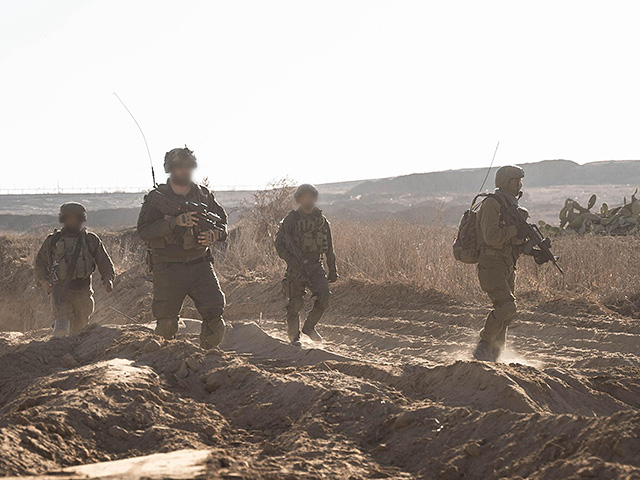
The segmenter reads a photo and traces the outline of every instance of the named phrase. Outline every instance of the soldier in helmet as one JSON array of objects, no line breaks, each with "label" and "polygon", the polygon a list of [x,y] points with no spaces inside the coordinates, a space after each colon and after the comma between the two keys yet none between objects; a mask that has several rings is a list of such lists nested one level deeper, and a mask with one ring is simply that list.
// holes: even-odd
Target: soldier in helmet
[{"label": "soldier in helmet", "polygon": [[56,230],[46,238],[36,257],[35,274],[37,282],[51,297],[52,308],[55,318],[53,336],[62,336],[77,332],[89,323],[89,318],[94,309],[94,301],[91,277],[97,265],[106,293],[112,292],[115,275],[114,266],[101,240],[95,233],[87,231],[83,224],[87,221],[87,213],[85,207],[79,203],[71,202],[62,205],[59,214],[59,220],[63,225],[62,229]]},{"label": "soldier in helmet", "polygon": [[[217,242],[225,242],[227,237],[226,227],[227,217],[225,210],[216,201],[212,192],[192,181],[193,170],[197,167],[197,161],[192,151],[185,147],[173,149],[166,154],[164,164],[165,172],[170,175],[166,184],[159,185],[146,196],[139,216],[137,228],[140,236],[147,244],[150,256],[149,261],[153,274],[153,294],[152,311],[157,323],[156,333],[166,339],[173,339],[178,330],[179,315],[186,296],[192,298],[202,318],[200,341],[201,347],[207,349],[217,347],[223,339],[225,328],[223,317],[225,298],[214,270],[210,248]],[[197,213],[192,211],[177,211],[171,207],[172,202],[176,204],[187,202],[206,205],[209,211],[219,216],[222,224],[222,230],[203,230],[199,228]]]},{"label": "soldier in helmet", "polygon": [[481,288],[489,297],[493,306],[480,333],[480,340],[473,354],[476,359],[483,361],[497,361],[505,346],[508,327],[516,315],[515,289],[516,269],[516,262],[523,253],[527,238],[527,230],[508,214],[507,209],[514,206],[523,213],[524,217],[528,219],[528,211],[518,205],[525,174],[523,169],[517,166],[505,166],[498,169],[495,178],[496,191],[483,201],[477,215],[480,249],[480,257],[478,263],[478,275]]},{"label": "soldier in helmet", "polygon": [[[329,304],[330,291],[328,283],[337,281],[336,257],[334,253],[330,225],[320,209],[315,206],[318,198],[318,190],[313,185],[303,184],[296,191],[294,196],[299,208],[290,212],[282,221],[274,244],[279,255],[287,264],[286,276],[283,282],[283,290],[289,301],[286,310],[289,341],[296,346],[300,346],[300,321],[299,314],[302,309],[307,288],[311,291],[315,301],[302,327],[302,332],[314,341],[321,342],[322,338],[315,328]],[[328,278],[323,265],[323,256],[325,257],[328,270]]]}]

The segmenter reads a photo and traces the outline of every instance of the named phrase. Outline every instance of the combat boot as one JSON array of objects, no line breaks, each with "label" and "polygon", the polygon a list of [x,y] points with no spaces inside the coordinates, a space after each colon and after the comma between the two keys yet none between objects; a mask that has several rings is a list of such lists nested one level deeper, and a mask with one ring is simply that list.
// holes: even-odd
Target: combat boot
[{"label": "combat boot", "polygon": [[59,337],[66,336],[70,334],[71,327],[70,320],[66,318],[58,318],[55,322],[53,331],[52,336],[55,337]]},{"label": "combat boot", "polygon": [[213,348],[217,348],[223,340],[226,328],[226,325],[222,317],[217,317],[212,319],[204,319],[202,323],[200,338],[200,346],[204,349],[208,350]]},{"label": "combat boot", "polygon": [[319,343],[323,341],[323,340],[322,336],[318,333],[314,326],[310,326],[305,323],[302,329],[302,333],[303,333],[309,337],[312,341],[317,342]]},{"label": "combat boot", "polygon": [[290,340],[291,345],[295,347],[300,347],[302,346],[300,338],[300,333],[299,333],[291,339]]},{"label": "combat boot", "polygon": [[161,336],[167,340],[171,340],[175,338],[175,336],[178,331],[179,327],[177,318],[162,318],[157,320],[157,324],[155,330],[155,334]]},{"label": "combat boot", "polygon": [[473,357],[479,361],[494,362],[494,352],[492,352],[492,344],[484,340],[480,340],[473,352]]}]

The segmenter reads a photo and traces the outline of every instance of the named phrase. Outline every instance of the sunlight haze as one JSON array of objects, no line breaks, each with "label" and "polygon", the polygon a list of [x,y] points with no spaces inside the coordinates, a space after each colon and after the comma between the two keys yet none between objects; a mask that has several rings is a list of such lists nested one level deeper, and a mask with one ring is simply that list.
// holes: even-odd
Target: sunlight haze
[{"label": "sunlight haze", "polygon": [[4,170],[0,180],[0,190],[48,188],[148,188],[151,182],[145,145],[134,123],[112,93],[117,92],[137,118],[148,139],[158,179],[163,179],[163,153],[184,143],[194,150],[200,162],[199,177],[207,176],[215,188],[253,188],[283,176],[316,183],[380,177],[446,169],[488,166],[497,141],[501,142],[496,164],[519,163],[559,158],[581,162],[640,158],[640,89],[638,9],[636,2],[390,1],[239,1],[44,1],[24,0],[0,4],[0,127]]}]

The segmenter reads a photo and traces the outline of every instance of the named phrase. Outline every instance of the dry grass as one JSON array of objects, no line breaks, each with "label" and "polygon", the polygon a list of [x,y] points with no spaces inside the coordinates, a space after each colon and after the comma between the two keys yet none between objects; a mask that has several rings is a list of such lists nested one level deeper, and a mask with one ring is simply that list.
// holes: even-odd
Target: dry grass
[{"label": "dry grass", "polygon": [[[378,284],[403,284],[418,288],[435,289],[464,302],[487,302],[479,288],[474,267],[457,263],[451,254],[451,243],[456,231],[450,227],[417,225],[395,221],[372,223],[340,221],[332,224],[339,271],[343,279],[359,279]],[[566,275],[562,276],[551,265],[537,266],[529,256],[519,260],[518,296],[529,305],[545,305],[556,308],[554,301],[571,302],[609,308],[640,319],[640,287],[637,282],[637,273],[640,269],[640,236],[616,237],[566,235],[554,240],[554,250],[560,257]],[[0,236],[0,301],[3,307],[0,317],[0,330],[10,328],[29,329],[49,321],[46,303],[43,294],[33,287],[32,261],[43,239],[32,235]],[[227,247],[216,254],[216,269],[223,278],[250,281],[257,280],[278,281],[284,273],[284,263],[276,255],[271,236],[265,236],[264,229],[247,220],[235,230]],[[114,261],[118,273],[126,272],[144,262],[145,249],[133,230],[115,232],[99,232]],[[130,270],[128,276],[139,275],[144,269]]]},{"label": "dry grass", "polygon": [[[485,301],[484,295],[479,289],[474,267],[457,263],[452,255],[451,246],[456,231],[452,227],[416,225],[397,221],[366,223],[340,221],[332,224],[339,269],[342,278],[360,278],[376,283],[402,283],[438,290],[468,301]],[[554,252],[561,257],[560,262],[567,273],[563,276],[550,264],[539,266],[529,257],[522,257],[518,267],[518,292],[522,297],[535,301],[544,301],[559,297],[570,299],[582,299],[631,312],[639,311],[640,287],[637,282],[637,273],[640,269],[640,238],[636,236],[620,237],[566,235],[554,240]],[[218,263],[218,269],[227,277],[278,279],[282,274],[284,267],[270,243],[254,241],[251,226],[242,229],[235,241],[229,245],[225,260]]]}]

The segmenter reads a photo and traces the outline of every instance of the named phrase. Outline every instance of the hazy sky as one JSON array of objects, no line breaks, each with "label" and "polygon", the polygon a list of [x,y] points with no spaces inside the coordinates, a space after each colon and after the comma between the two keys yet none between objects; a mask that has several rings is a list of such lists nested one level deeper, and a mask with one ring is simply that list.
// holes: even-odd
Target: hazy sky
[{"label": "hazy sky", "polygon": [[640,35],[638,2],[628,1],[375,1],[194,1],[0,0],[0,135],[3,167],[0,189],[19,187],[145,187],[150,185],[147,154],[138,130],[112,94],[116,90],[136,116],[147,136],[157,171],[161,179],[164,151],[186,144],[195,151],[201,164],[199,176],[208,175],[215,187],[260,185],[285,174],[299,181],[324,182],[488,165],[496,142],[501,141],[497,164],[564,158],[580,161],[640,158]]}]

